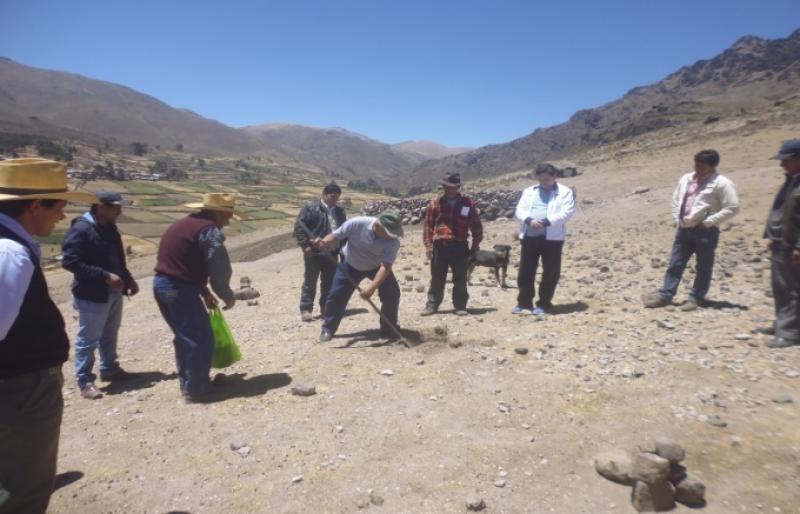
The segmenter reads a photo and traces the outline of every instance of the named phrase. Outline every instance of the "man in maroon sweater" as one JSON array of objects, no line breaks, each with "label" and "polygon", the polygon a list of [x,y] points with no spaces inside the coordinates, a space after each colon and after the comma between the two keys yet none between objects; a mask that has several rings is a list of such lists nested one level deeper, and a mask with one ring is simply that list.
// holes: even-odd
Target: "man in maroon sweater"
[{"label": "man in maroon sweater", "polygon": [[232,272],[229,257],[224,245],[225,238],[221,229],[228,224],[233,215],[236,195],[232,193],[209,193],[204,195],[202,203],[186,205],[201,210],[177,221],[166,230],[160,241],[154,280],[154,295],[163,316],[173,332],[176,361],[181,391],[188,403],[206,401],[212,398],[213,388],[209,378],[213,351],[214,339],[207,310],[217,306],[217,300],[208,288],[209,281],[214,292],[224,303],[223,309],[230,309],[235,303],[234,296],[229,284]]}]

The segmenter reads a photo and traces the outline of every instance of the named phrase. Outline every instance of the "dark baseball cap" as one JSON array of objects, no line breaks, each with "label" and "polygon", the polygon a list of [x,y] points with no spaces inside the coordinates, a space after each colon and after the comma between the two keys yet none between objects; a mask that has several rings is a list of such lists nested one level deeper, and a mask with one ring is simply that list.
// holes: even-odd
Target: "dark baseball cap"
[{"label": "dark baseball cap", "polygon": [[107,205],[125,206],[133,204],[130,200],[124,200],[122,196],[118,192],[105,191],[101,191],[96,194],[96,196],[99,202]]},{"label": "dark baseball cap", "polygon": [[778,153],[770,159],[774,160],[783,160],[788,159],[794,157],[800,157],[800,139],[789,139],[791,140],[784,141]]}]

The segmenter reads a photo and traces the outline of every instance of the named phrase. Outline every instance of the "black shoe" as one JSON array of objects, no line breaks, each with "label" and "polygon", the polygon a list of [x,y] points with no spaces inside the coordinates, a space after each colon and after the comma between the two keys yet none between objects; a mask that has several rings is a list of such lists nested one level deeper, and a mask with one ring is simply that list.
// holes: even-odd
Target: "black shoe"
[{"label": "black shoe", "polygon": [[219,399],[219,391],[214,385],[210,384],[201,391],[192,393],[184,392],[183,395],[185,403],[189,404],[196,403],[208,403]]},{"label": "black shoe", "polygon": [[427,306],[421,311],[420,315],[423,316],[429,316],[434,314],[437,312],[437,308],[431,306]]},{"label": "black shoe", "polygon": [[785,339],[781,337],[775,337],[765,345],[770,348],[786,348],[800,345],[800,342],[796,341],[792,341]]},{"label": "black shoe", "polygon": [[[398,336],[393,330],[389,329],[381,329],[379,333],[379,337],[383,339],[393,340],[397,340]],[[398,331],[400,330],[398,327]]]},{"label": "black shoe", "polygon": [[753,330],[754,333],[774,336],[776,332],[774,324],[770,326],[768,326],[758,327]]},{"label": "black shoe", "polygon": [[319,338],[319,342],[323,343],[331,341],[333,334],[330,330],[322,328]]}]

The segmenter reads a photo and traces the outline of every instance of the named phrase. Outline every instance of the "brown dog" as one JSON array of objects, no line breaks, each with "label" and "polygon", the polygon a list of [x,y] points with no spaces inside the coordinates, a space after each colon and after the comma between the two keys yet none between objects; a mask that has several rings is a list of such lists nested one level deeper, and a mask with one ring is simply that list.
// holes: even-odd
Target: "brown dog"
[{"label": "brown dog", "polygon": [[496,281],[500,287],[506,288],[505,280],[510,257],[511,245],[494,245],[494,251],[488,251],[480,250],[470,256],[467,272],[467,280],[469,285],[473,270],[477,266],[481,266],[493,268]]}]

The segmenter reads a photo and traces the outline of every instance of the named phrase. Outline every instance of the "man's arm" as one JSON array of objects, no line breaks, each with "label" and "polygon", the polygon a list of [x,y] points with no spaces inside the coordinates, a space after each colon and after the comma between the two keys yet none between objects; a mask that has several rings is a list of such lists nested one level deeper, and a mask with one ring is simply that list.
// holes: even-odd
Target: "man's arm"
[{"label": "man's arm", "polygon": [[718,226],[730,219],[739,211],[739,201],[737,192],[735,186],[732,181],[725,181],[720,190],[720,198],[721,210],[710,216],[703,221],[703,225],[707,227],[714,226]]},{"label": "man's arm", "polygon": [[85,249],[89,242],[85,231],[78,228],[72,227],[66,234],[62,244],[62,267],[75,275],[76,280],[105,282],[110,274],[98,266],[88,263],[84,257]]},{"label": "man's arm", "polygon": [[684,180],[685,179],[681,178],[673,192],[671,200],[671,212],[675,223],[679,226],[680,224],[680,212],[682,201],[681,195],[682,187]]},{"label": "man's arm", "polygon": [[296,219],[294,227],[294,236],[299,246],[304,250],[311,247],[311,240],[310,236],[307,232],[308,226],[308,220],[309,206],[307,204],[303,206]]},{"label": "man's arm", "polygon": [[436,200],[430,200],[426,208],[426,213],[423,231],[423,243],[426,250],[427,257],[430,259],[432,255],[433,247],[433,238],[435,227],[435,222],[437,214]]},{"label": "man's arm", "polygon": [[515,217],[527,225],[529,219],[529,214],[531,209],[532,201],[532,195],[528,193],[530,192],[530,188],[524,190],[517,205],[515,212]]},{"label": "man's arm", "polygon": [[560,185],[559,187],[564,189],[564,198],[560,210],[552,217],[546,219],[544,224],[548,226],[562,224],[569,220],[575,211],[575,203],[573,194],[570,188]]},{"label": "man's arm", "polygon": [[375,277],[371,280],[369,285],[361,290],[361,296],[365,299],[369,299],[386,279],[387,279],[392,272],[392,264],[383,262],[376,273]]},{"label": "man's arm", "polygon": [[228,253],[224,245],[224,235],[220,229],[216,227],[212,227],[199,234],[199,242],[209,273],[211,287],[215,294],[225,302],[225,309],[231,308],[235,302],[234,296],[229,284],[232,274],[232,270]]},{"label": "man's arm", "polygon": [[9,248],[0,248],[0,306],[0,341],[4,340],[16,320],[28,289],[34,269],[34,266],[27,252],[22,248],[17,250]]}]

